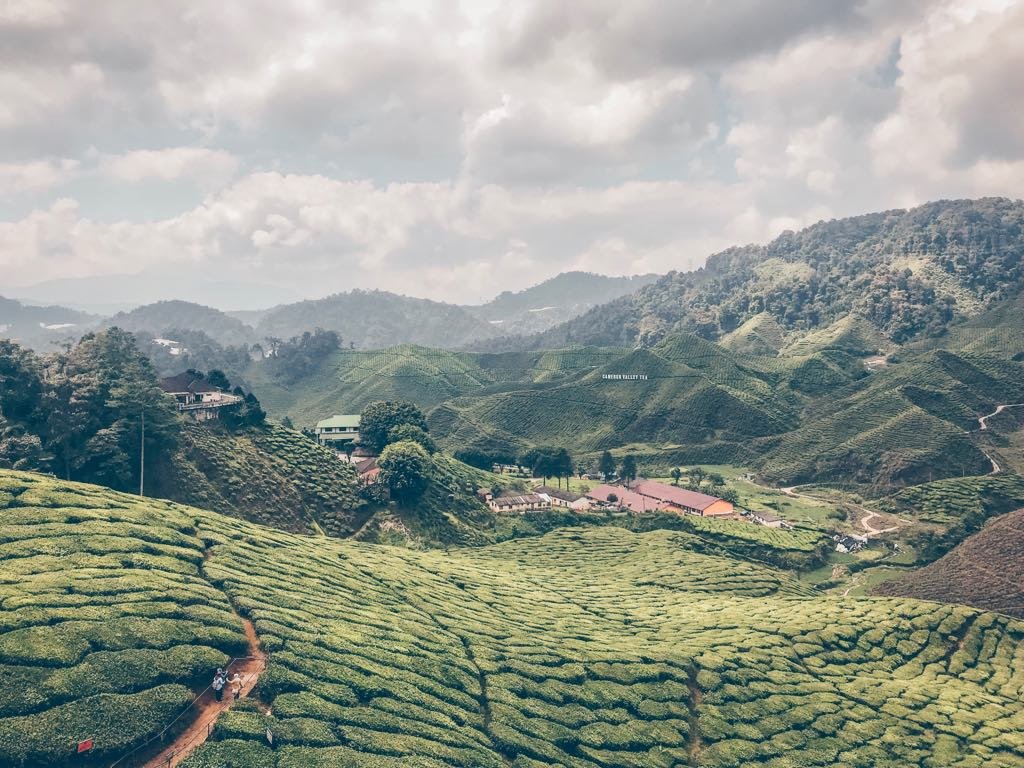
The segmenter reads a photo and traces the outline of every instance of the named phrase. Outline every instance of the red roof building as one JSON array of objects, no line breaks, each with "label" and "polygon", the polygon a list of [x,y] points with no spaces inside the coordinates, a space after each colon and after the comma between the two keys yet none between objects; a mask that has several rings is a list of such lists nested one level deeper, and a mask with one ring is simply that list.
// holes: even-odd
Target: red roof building
[{"label": "red roof building", "polygon": [[680,511],[705,516],[722,516],[734,514],[734,507],[732,503],[719,498],[675,486],[648,480],[642,480],[632,485],[632,490],[645,497],[656,500],[668,508],[674,508]]},{"label": "red roof building", "polygon": [[[628,509],[634,512],[650,512],[663,510],[669,507],[655,499],[647,497],[621,486],[610,485],[604,484],[596,487],[587,493],[587,497],[600,504],[612,504],[624,509]],[[609,501],[610,496],[614,497],[615,501]]]}]

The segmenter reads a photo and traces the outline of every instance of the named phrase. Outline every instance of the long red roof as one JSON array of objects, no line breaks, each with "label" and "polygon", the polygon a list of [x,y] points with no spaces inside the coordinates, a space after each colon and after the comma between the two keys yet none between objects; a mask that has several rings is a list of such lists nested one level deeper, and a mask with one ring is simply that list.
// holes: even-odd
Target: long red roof
[{"label": "long red roof", "polygon": [[647,497],[623,487],[604,484],[598,486],[587,493],[588,498],[601,502],[608,502],[608,495],[614,495],[617,499],[616,503],[623,507],[639,512],[664,510],[667,506],[656,499]]},{"label": "long red roof", "polygon": [[702,511],[722,499],[697,492],[654,481],[643,480],[633,485],[633,490],[643,496],[658,500],[672,505]]}]

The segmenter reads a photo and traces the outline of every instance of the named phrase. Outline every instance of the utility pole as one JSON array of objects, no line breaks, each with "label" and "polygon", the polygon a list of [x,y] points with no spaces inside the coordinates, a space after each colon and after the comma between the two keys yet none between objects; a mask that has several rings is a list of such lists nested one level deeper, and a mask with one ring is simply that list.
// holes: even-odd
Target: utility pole
[{"label": "utility pole", "polygon": [[141,412],[140,445],[140,486],[139,495],[144,497],[144,471],[145,449],[145,409],[144,406]]}]

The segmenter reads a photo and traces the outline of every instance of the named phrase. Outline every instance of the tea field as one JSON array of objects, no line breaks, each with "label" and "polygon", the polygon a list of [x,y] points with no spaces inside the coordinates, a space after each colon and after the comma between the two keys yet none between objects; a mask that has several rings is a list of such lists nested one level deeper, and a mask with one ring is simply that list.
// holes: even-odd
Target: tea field
[{"label": "tea field", "polygon": [[61,765],[78,740],[96,738],[96,756],[109,758],[158,732],[192,699],[192,688],[205,686],[210,672],[247,648],[241,622],[225,594],[201,575],[204,547],[191,510],[172,503],[144,500],[86,485],[59,483],[36,475],[0,472],[0,691],[0,765]]},{"label": "tea field", "polygon": [[270,661],[256,692],[263,706],[237,707],[222,717],[211,740],[183,763],[187,768],[323,766],[445,768],[569,766],[874,766],[1024,766],[1024,622],[972,608],[892,598],[841,599],[815,595],[783,570],[707,550],[707,540],[685,530],[636,533],[617,527],[563,528],[543,536],[477,548],[417,550],[295,534],[212,513],[17,473],[0,473],[4,542],[0,554],[0,653],[6,691],[19,692],[0,714],[0,765],[72,765],[70,749],[81,735],[96,735],[98,749],[111,756],[151,735],[188,697],[189,676],[205,671],[245,645],[237,613],[251,618]]},{"label": "tea field", "polygon": [[876,589],[877,594],[914,597],[945,602],[958,602],[997,611],[1024,619],[1024,570],[1021,566],[1021,553],[1024,549],[1024,509],[994,518],[979,531],[937,561],[921,569],[907,573],[879,585]]}]

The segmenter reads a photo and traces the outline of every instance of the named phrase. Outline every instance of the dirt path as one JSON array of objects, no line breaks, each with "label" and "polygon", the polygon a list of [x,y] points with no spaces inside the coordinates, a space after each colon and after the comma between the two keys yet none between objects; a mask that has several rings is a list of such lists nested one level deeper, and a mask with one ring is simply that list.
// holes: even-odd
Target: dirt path
[{"label": "dirt path", "polygon": [[896,525],[881,529],[874,528],[869,521],[882,515],[859,505],[854,505],[856,508],[865,513],[864,517],[860,518],[860,523],[866,532],[867,537],[877,536],[898,530],[900,526]]},{"label": "dirt path", "polygon": [[[216,701],[211,689],[207,688],[194,703],[195,717],[188,727],[156,755],[145,762],[144,768],[174,768],[208,739],[219,716],[234,704],[227,686],[222,701]],[[243,619],[245,632],[248,642],[248,657],[233,662],[227,669],[229,678],[237,672],[241,678],[241,697],[248,696],[256,685],[260,675],[265,668],[267,659],[260,650],[258,637],[250,619]]]},{"label": "dirt path", "polygon": [[[883,528],[876,528],[869,522],[877,518],[883,518],[882,514],[852,502],[847,502],[848,505],[854,508],[862,514],[858,522],[864,530],[867,537],[874,537],[899,530],[899,524]],[[803,498],[816,501],[823,501],[823,499],[807,494],[803,494],[796,491],[796,486],[771,488],[792,498]],[[910,522],[896,518],[898,523],[910,524]]]},{"label": "dirt path", "polygon": [[1024,403],[1017,403],[1015,404],[1007,404],[999,405],[994,412],[978,418],[979,427],[979,431],[988,431],[988,420],[998,415],[1007,409],[1011,408],[1024,407]]}]

